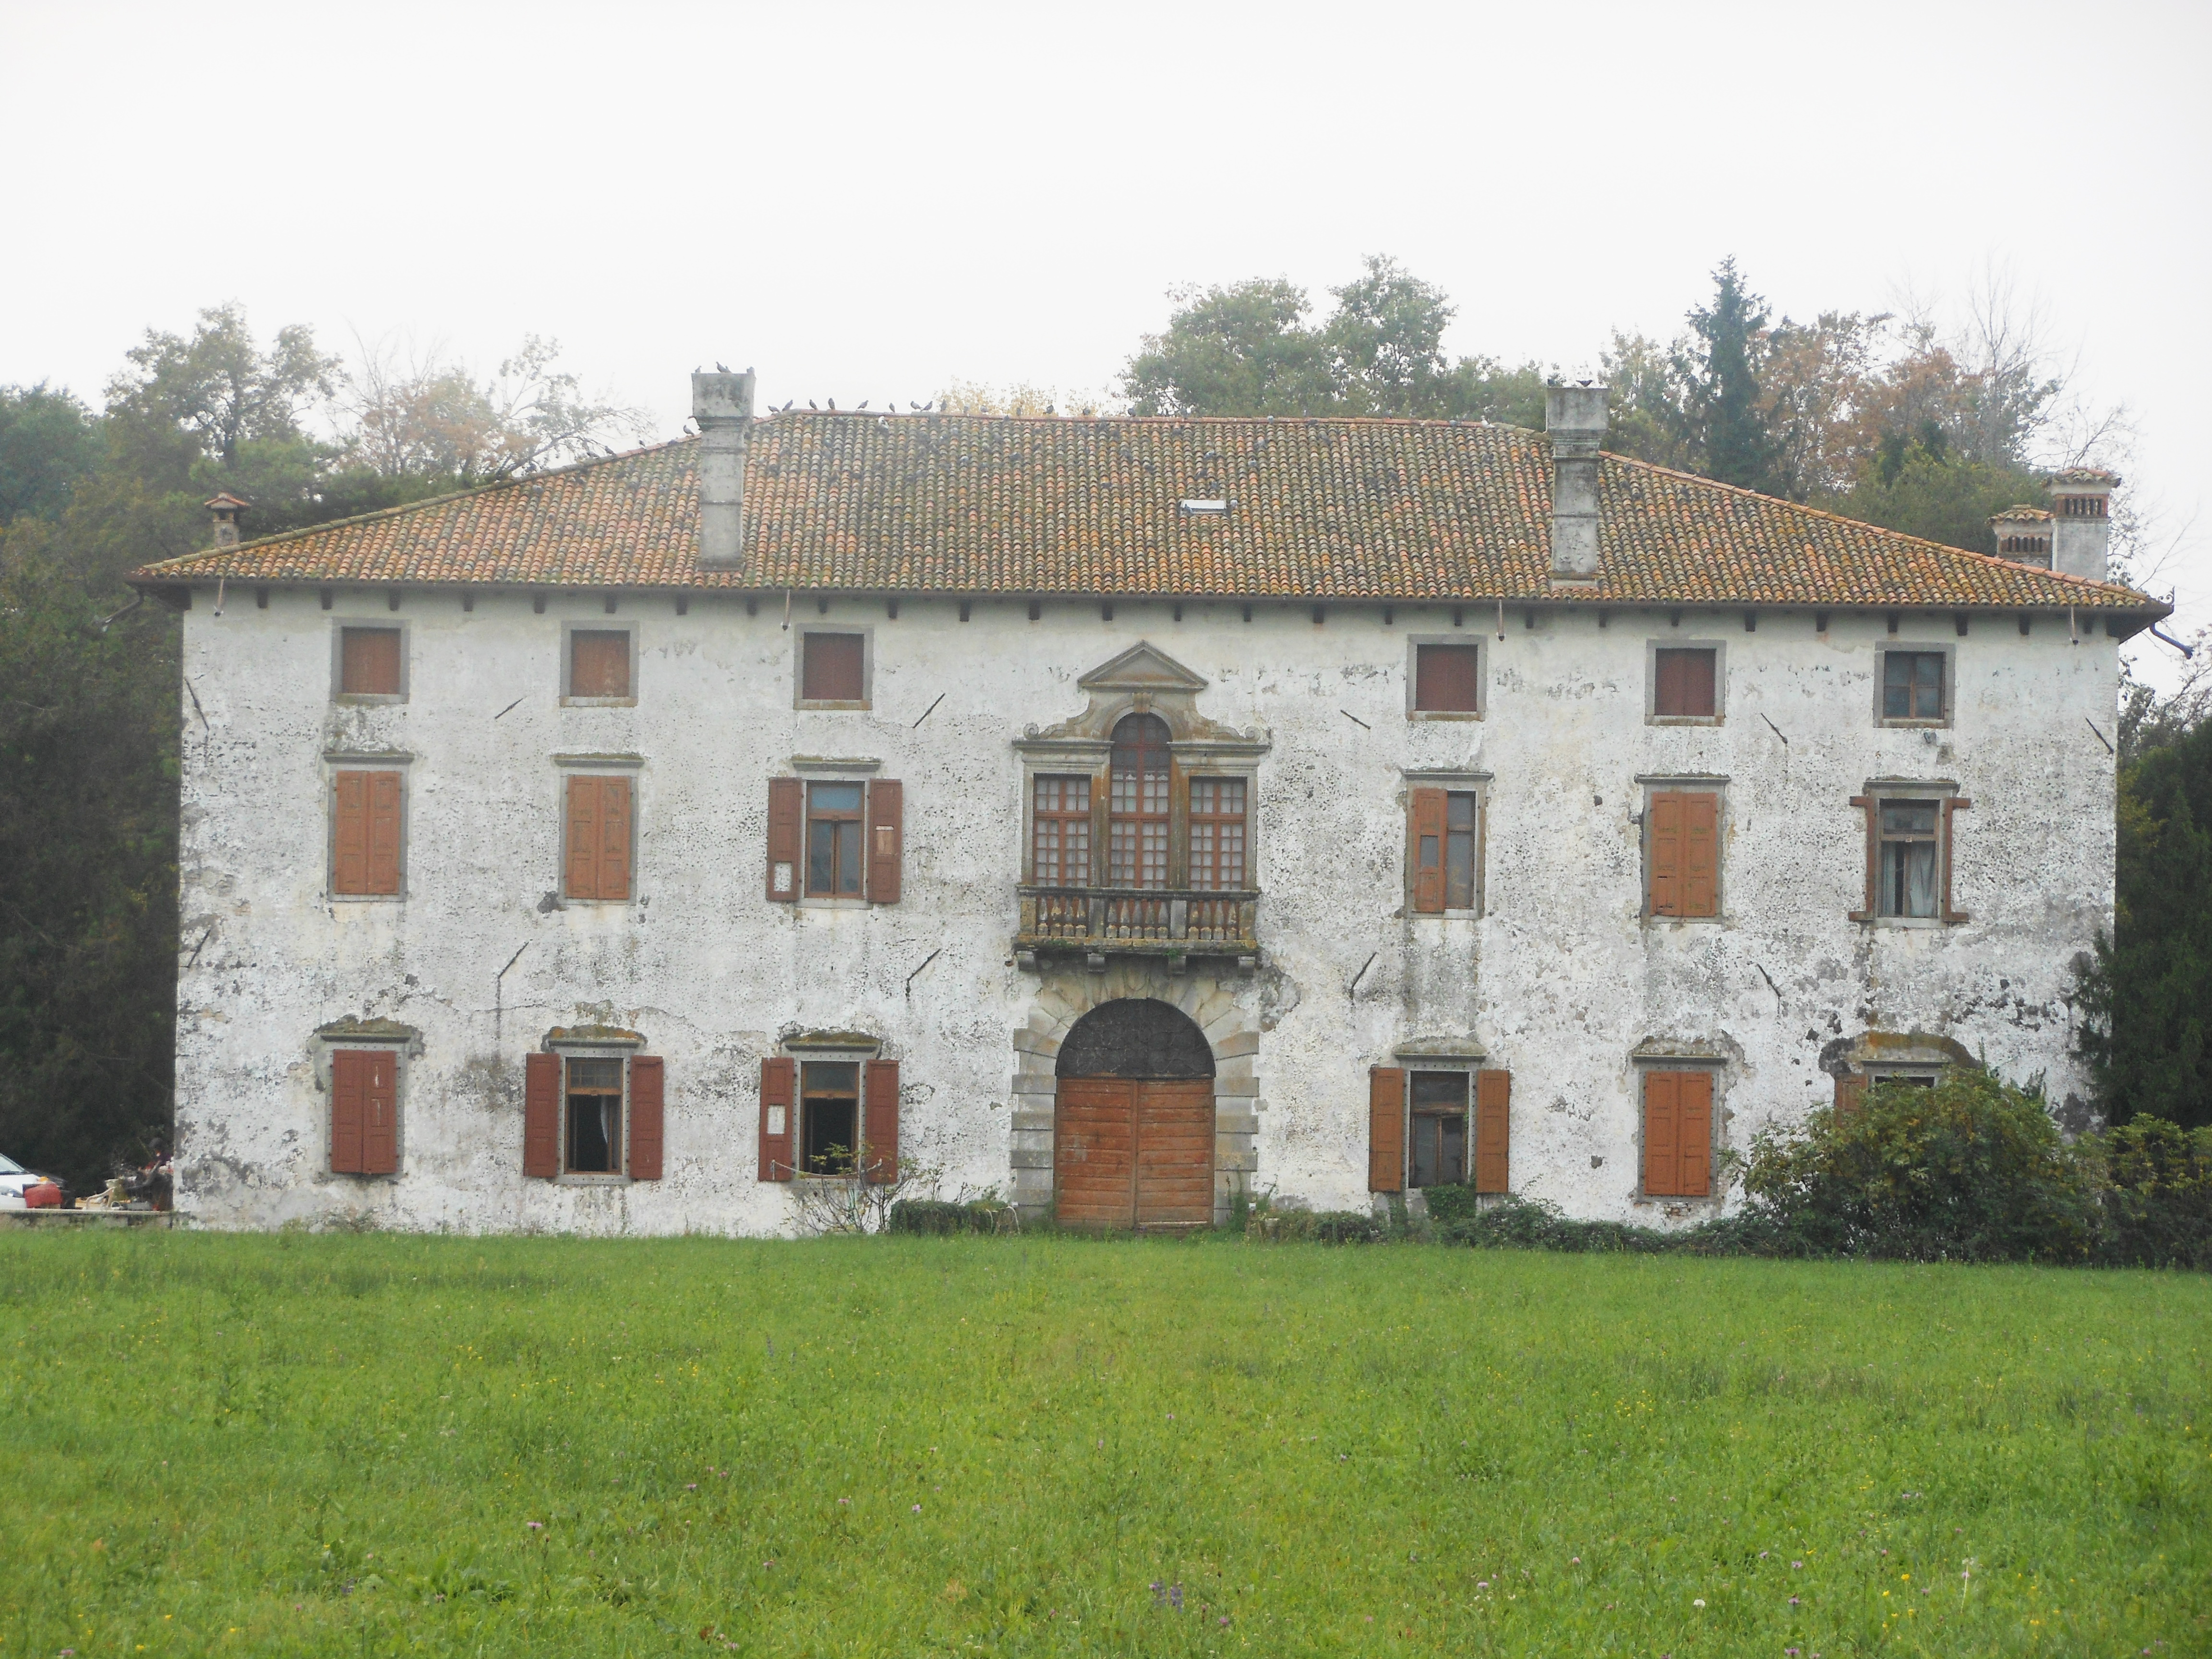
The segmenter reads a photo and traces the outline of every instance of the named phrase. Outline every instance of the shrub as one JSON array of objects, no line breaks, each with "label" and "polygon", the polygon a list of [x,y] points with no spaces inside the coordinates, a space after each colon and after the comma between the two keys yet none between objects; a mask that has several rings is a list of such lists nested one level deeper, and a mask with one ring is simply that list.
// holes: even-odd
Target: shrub
[{"label": "shrub", "polygon": [[2083,1142],[2084,1156],[2094,1159],[2100,1188],[2100,1259],[2114,1266],[2212,1267],[2212,1126],[2189,1129],[2155,1117],[2142,1116]]},{"label": "shrub", "polygon": [[[1484,1209],[1477,1206],[1471,1189],[1429,1188],[1426,1194],[1436,1237],[1441,1240],[1486,1248],[1538,1249],[1577,1253],[1600,1252],[1650,1253],[1680,1248],[1682,1236],[1626,1223],[1572,1220],[1548,1201],[1508,1195]],[[1452,1194],[1440,1205],[1437,1200],[1445,1192]]]},{"label": "shrub", "polygon": [[994,1198],[960,1201],[927,1199],[900,1199],[890,1206],[885,1229],[889,1233],[941,1236],[1008,1232],[1018,1230],[1018,1218],[1010,1206]]},{"label": "shrub", "polygon": [[1333,1244],[1379,1243],[1389,1234],[1387,1224],[1366,1212],[1351,1211],[1274,1210],[1271,1205],[1256,1206],[1246,1224],[1245,1236],[1285,1241],[1310,1241]]}]

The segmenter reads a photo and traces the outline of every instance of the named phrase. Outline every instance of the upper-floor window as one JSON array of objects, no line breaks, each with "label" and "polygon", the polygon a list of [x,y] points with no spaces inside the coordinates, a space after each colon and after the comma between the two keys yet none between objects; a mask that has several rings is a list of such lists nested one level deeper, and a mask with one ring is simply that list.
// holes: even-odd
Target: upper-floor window
[{"label": "upper-floor window", "polygon": [[1191,781],[1189,809],[1189,886],[1204,890],[1237,890],[1244,888],[1246,875],[1245,780],[1236,778],[1197,778]]},{"label": "upper-floor window", "polygon": [[870,634],[865,629],[835,629],[809,626],[799,629],[798,703],[801,708],[866,708],[870,697]]},{"label": "upper-floor window", "polygon": [[629,776],[574,773],[565,777],[564,866],[563,896],[573,900],[626,902],[630,898],[634,828],[632,779]]},{"label": "upper-floor window", "polygon": [[1652,917],[1711,918],[1719,915],[1719,793],[1698,790],[1653,789],[1646,801],[1646,848],[1647,914]]},{"label": "upper-floor window", "polygon": [[1887,649],[1883,653],[1881,684],[1881,715],[1885,720],[1941,721],[1948,718],[1948,706],[1945,652]]},{"label": "upper-floor window", "polygon": [[333,817],[331,828],[331,892],[343,896],[398,896],[402,891],[404,822],[404,778],[401,771],[340,769],[333,775]]},{"label": "upper-floor window", "polygon": [[1474,791],[1416,787],[1409,793],[1409,872],[1413,908],[1417,915],[1478,909],[1480,797]]},{"label": "upper-floor window", "polygon": [[903,862],[902,787],[894,779],[772,778],[769,783],[766,896],[770,901],[842,900],[886,904],[900,902]]},{"label": "upper-floor window", "polygon": [[813,781],[807,788],[807,819],[806,892],[809,896],[860,897],[862,891],[864,853],[863,813],[865,787],[860,781]]},{"label": "upper-floor window", "polygon": [[571,625],[564,627],[565,645],[562,694],[564,702],[573,704],[623,704],[635,700],[635,633],[629,626],[586,628]]},{"label": "upper-floor window", "polygon": [[1471,641],[1413,641],[1410,713],[1415,716],[1434,714],[1474,714],[1480,711],[1480,647]]},{"label": "upper-floor window", "polygon": [[1934,918],[1938,915],[1942,885],[1940,863],[1940,803],[1934,800],[1899,800],[1884,799],[1879,804],[1879,848],[1876,915],[1893,917]]},{"label": "upper-floor window", "polygon": [[1034,786],[1033,865],[1034,880],[1041,884],[1082,886],[1090,883],[1091,779],[1085,776],[1052,775],[1036,777]]},{"label": "upper-floor window", "polygon": [[1109,884],[1119,887],[1156,888],[1168,886],[1170,776],[1170,731],[1163,720],[1147,713],[1126,715],[1115,727],[1110,759]]},{"label": "upper-floor window", "polygon": [[404,695],[404,652],[402,629],[396,626],[348,626],[340,629],[338,690],[341,696],[398,699]]},{"label": "upper-floor window", "polygon": [[1658,719],[1711,719],[1717,714],[1717,649],[1714,647],[1662,647],[1654,651],[1652,713]]}]

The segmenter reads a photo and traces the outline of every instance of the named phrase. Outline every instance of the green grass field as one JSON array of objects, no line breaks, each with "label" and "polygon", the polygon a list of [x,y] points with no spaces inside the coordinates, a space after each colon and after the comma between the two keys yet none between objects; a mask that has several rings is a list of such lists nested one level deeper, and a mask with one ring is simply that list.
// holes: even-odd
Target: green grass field
[{"label": "green grass field", "polygon": [[2132,1273],[1528,1255],[1441,1249],[1030,1239],[634,1242],[0,1233],[0,1656],[58,1654],[1331,1654],[2184,1656],[2212,1648],[2212,1279]]}]

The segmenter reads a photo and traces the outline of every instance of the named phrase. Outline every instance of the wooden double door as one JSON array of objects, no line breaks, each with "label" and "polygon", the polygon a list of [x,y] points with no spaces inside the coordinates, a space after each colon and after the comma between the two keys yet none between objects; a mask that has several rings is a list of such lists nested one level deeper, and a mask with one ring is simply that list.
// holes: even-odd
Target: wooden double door
[{"label": "wooden double door", "polygon": [[1064,1225],[1103,1229],[1175,1228],[1210,1225],[1213,1218],[1214,1103],[1211,1079],[1166,1080],[1114,1078],[1063,1078],[1058,1081],[1055,1122],[1055,1190],[1057,1218]]}]

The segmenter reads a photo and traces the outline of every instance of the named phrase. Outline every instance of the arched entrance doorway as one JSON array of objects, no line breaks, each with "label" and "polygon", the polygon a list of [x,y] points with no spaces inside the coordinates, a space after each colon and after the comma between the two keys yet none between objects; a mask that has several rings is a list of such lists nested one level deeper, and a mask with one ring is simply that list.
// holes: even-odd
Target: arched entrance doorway
[{"label": "arched entrance doorway", "polygon": [[1211,1224],[1213,1217],[1214,1060],[1205,1035],[1190,1018],[1164,1001],[1133,998],[1100,1003],[1075,1024],[1060,1048],[1055,1068],[1054,1191],[1057,1218],[1064,1225],[1099,1228],[1176,1228]]}]

